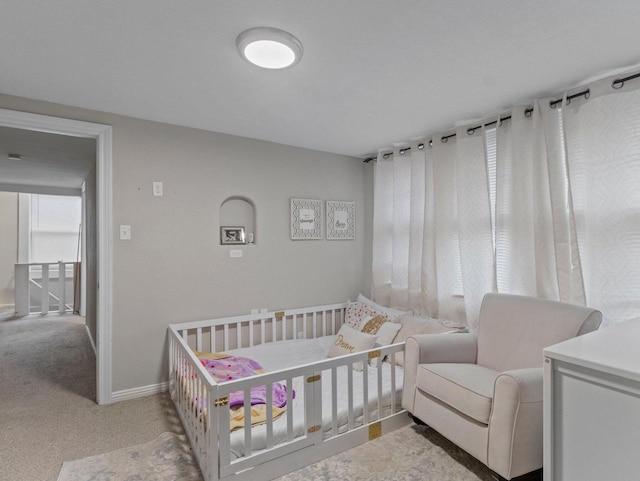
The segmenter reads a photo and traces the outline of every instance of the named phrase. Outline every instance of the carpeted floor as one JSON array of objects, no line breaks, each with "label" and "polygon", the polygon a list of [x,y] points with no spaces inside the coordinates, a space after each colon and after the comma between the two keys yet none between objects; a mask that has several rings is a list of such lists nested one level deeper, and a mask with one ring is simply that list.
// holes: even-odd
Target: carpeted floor
[{"label": "carpeted floor", "polygon": [[[46,317],[32,316],[15,320],[0,317],[0,480],[31,481],[57,480],[74,481],[95,479],[115,481],[138,479],[149,481],[181,480],[202,481],[185,441],[183,429],[168,395],[156,395],[106,406],[95,405],[95,358],[81,317],[51,315]],[[378,480],[488,481],[493,479],[487,468],[430,429],[420,426],[410,426],[282,477],[278,481],[335,480],[365,481]],[[538,471],[517,481],[538,481],[543,478]]]},{"label": "carpeted floor", "polygon": [[95,358],[84,324],[84,319],[77,316],[53,314],[43,317],[37,315],[16,319],[5,316],[0,317],[0,481],[41,481],[56,480],[63,462],[150,441],[164,432],[182,433],[182,428],[168,395],[157,395],[100,407],[95,402]]},{"label": "carpeted floor", "polygon": [[[338,480],[361,481],[381,480],[396,481],[494,481],[492,474],[485,466],[427,427],[412,425],[382,436],[382,437],[311,465],[277,479],[277,481],[331,481]],[[185,436],[165,433],[151,442],[118,450],[113,452],[65,463],[57,481],[79,481],[96,480],[127,481],[137,479],[149,481],[203,481]],[[517,479],[521,481],[541,480],[541,471]]]}]

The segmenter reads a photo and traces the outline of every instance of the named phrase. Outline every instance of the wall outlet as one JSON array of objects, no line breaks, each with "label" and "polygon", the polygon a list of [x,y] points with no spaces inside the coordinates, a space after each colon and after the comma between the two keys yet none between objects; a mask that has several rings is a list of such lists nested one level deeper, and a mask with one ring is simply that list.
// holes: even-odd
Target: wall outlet
[{"label": "wall outlet", "polygon": [[131,240],[131,226],[129,225],[120,225],[120,240]]},{"label": "wall outlet", "polygon": [[154,181],[153,184],[153,196],[163,196],[163,183],[161,182]]},{"label": "wall outlet", "polygon": [[238,249],[237,250],[233,249],[235,250],[230,250],[229,254],[231,258],[239,258],[243,257],[243,251]]}]

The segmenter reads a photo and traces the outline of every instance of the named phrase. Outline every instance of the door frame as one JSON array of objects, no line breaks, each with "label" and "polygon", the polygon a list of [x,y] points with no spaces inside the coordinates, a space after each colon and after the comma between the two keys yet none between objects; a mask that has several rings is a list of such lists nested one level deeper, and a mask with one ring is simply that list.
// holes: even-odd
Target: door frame
[{"label": "door frame", "polygon": [[96,140],[97,204],[96,208],[98,276],[97,282],[96,357],[96,397],[98,404],[108,404],[112,402],[112,265],[113,251],[112,228],[112,126],[5,109],[0,109],[0,126],[85,138],[92,138]]}]

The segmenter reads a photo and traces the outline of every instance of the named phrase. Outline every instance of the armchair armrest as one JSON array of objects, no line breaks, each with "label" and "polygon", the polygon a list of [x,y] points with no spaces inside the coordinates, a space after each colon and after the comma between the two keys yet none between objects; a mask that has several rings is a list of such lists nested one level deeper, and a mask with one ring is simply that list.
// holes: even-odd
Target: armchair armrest
[{"label": "armchair armrest", "polygon": [[493,403],[489,427],[488,467],[508,478],[537,469],[542,466],[543,438],[543,368],[529,368],[506,371],[500,374],[495,381]]},{"label": "armchair armrest", "polygon": [[428,363],[476,363],[477,341],[475,335],[467,333],[453,333],[451,334],[424,334],[412,336],[406,339],[404,358],[404,379],[402,403],[403,408],[413,414],[416,383],[418,365]]},{"label": "armchair armrest", "polygon": [[405,349],[405,366],[411,362],[416,364],[435,363],[475,363],[477,354],[477,339],[475,335],[468,333],[454,333],[450,334],[425,334],[412,336],[407,339]]}]

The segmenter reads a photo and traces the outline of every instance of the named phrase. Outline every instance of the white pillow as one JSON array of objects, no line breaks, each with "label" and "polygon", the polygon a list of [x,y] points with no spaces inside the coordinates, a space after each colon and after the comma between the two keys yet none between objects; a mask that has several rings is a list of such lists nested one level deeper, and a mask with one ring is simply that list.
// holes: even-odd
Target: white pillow
[{"label": "white pillow", "polygon": [[[356,330],[344,323],[337,334],[334,342],[329,349],[327,356],[330,358],[367,350],[373,348],[376,342],[376,336],[364,333]],[[362,363],[360,362],[354,364],[354,369],[358,370],[362,370]]]},{"label": "white pillow", "polygon": [[393,318],[399,316],[412,313],[412,311],[404,311],[388,307],[383,306],[369,299],[361,294],[359,294],[357,301],[377,311],[383,312],[389,316]]},{"label": "white pillow", "polygon": [[376,344],[383,346],[389,345],[393,343],[395,337],[402,327],[402,324],[394,322],[385,322],[379,329],[377,333],[377,337]]}]

